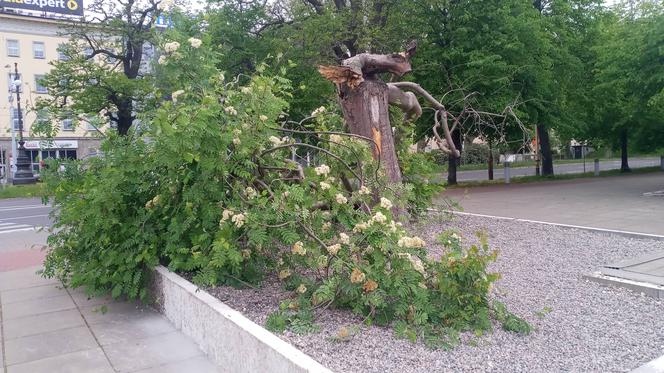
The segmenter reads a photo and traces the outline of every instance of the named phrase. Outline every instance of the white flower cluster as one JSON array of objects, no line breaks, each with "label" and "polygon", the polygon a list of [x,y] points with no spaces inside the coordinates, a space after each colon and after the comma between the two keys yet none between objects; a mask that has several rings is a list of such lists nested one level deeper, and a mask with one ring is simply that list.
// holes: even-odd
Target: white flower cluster
[{"label": "white flower cluster", "polygon": [[264,122],[268,120],[268,117],[265,115],[261,115],[260,114],[259,119]]},{"label": "white flower cluster", "polygon": [[363,184],[358,191],[358,194],[361,195],[369,195],[371,194],[371,190],[365,186]]},{"label": "white flower cluster", "polygon": [[276,148],[276,146],[280,146],[286,144],[290,142],[290,138],[286,136],[287,137],[282,137],[281,139],[275,136],[271,136],[270,135],[269,140]]},{"label": "white flower cluster", "polygon": [[323,106],[320,107],[314,110],[310,115],[314,117],[320,115],[326,112],[326,108]]},{"label": "white flower cluster", "polygon": [[416,257],[409,253],[398,253],[397,255],[401,258],[406,258],[411,264],[416,271],[420,273],[424,276],[426,277],[426,272],[423,263],[420,258]]},{"label": "white flower cluster", "polygon": [[381,197],[380,202],[380,206],[385,209],[391,209],[393,206],[392,202],[388,199],[383,197]]},{"label": "white flower cluster", "polygon": [[237,115],[237,111],[233,106],[229,106],[225,108],[224,109],[225,113],[226,113],[230,115]]},{"label": "white flower cluster", "polygon": [[178,50],[180,46],[180,43],[176,41],[171,42],[167,43],[164,46],[164,51],[168,53],[172,53]]},{"label": "white flower cluster", "polygon": [[235,225],[237,228],[241,228],[245,223],[246,217],[245,215],[240,213],[241,214],[236,214],[232,216],[231,220]]},{"label": "white flower cluster", "polygon": [[418,237],[409,237],[405,236],[399,239],[397,244],[399,247],[412,248],[422,248],[426,245],[425,241]]},{"label": "white flower cluster", "polygon": [[332,255],[336,255],[340,250],[341,249],[341,245],[339,244],[335,244],[327,247],[327,251]]},{"label": "white flower cluster", "polygon": [[234,223],[237,228],[241,227],[245,224],[246,220],[246,215],[239,213],[241,214],[235,214],[232,210],[226,209],[222,212],[222,218],[220,221],[219,225],[221,226],[230,218],[231,218],[231,222]]},{"label": "white flower cluster", "polygon": [[320,185],[320,189],[324,191],[325,190],[327,190],[331,188],[331,185],[329,183],[322,181],[318,184]]},{"label": "white flower cluster", "polygon": [[335,134],[331,134],[333,135],[330,135],[330,141],[331,141],[335,143],[341,143],[343,141],[343,137],[339,135]]},{"label": "white flower cluster", "polygon": [[375,214],[371,219],[372,224],[373,222],[381,224],[386,222],[387,221],[387,217],[382,213],[379,211],[375,213]]},{"label": "white flower cluster", "polygon": [[241,90],[242,93],[247,94],[251,93],[251,87],[242,87]]},{"label": "white flower cluster", "polygon": [[337,203],[340,204],[346,204],[348,201],[346,197],[343,194],[339,193],[335,195],[335,198]]},{"label": "white flower cluster", "polygon": [[188,41],[193,48],[198,48],[202,45],[202,41],[199,39],[191,37],[191,38],[188,39]]},{"label": "white flower cluster", "polygon": [[171,94],[172,100],[175,103],[177,103],[177,100],[180,95],[184,94],[184,90],[177,90]]},{"label": "white flower cluster", "polygon": [[293,245],[292,250],[291,248],[292,253],[303,256],[306,255],[306,249],[304,246],[303,242],[299,241]]},{"label": "white flower cluster", "polygon": [[234,213],[232,210],[226,209],[222,212],[222,218],[220,222],[220,224],[226,221],[231,217],[235,214]]},{"label": "white flower cluster", "polygon": [[325,176],[329,174],[331,170],[330,167],[324,164],[322,164],[314,169],[315,173],[320,176]]},{"label": "white flower cluster", "polygon": [[246,187],[244,192],[245,196],[249,199],[253,199],[253,198],[257,197],[258,193],[257,192],[254,188],[250,187]]},{"label": "white flower cluster", "polygon": [[350,244],[350,238],[347,234],[342,232],[342,233],[339,234],[339,242],[342,244],[346,244],[346,245]]},{"label": "white flower cluster", "polygon": [[158,60],[158,64],[162,65],[167,63],[167,59],[165,55],[161,55]]}]

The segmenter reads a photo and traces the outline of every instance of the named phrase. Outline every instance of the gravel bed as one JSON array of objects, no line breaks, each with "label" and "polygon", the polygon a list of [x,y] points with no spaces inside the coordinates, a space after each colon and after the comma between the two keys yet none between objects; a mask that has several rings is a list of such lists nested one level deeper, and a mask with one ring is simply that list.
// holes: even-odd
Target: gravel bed
[{"label": "gravel bed", "polygon": [[[336,372],[578,372],[613,372],[628,371],[664,354],[664,302],[625,289],[603,286],[582,278],[603,264],[650,253],[664,249],[664,241],[631,238],[537,224],[470,216],[456,217],[452,220],[436,214],[413,228],[429,243],[434,243],[438,233],[449,228],[457,229],[468,242],[475,241],[474,232],[482,230],[488,233],[490,247],[500,249],[498,260],[489,268],[502,274],[493,291],[495,297],[504,302],[512,312],[528,320],[535,329],[529,336],[521,336],[506,332],[496,325],[493,332],[481,337],[465,335],[461,345],[450,351],[429,349],[423,345],[394,338],[390,328],[362,326],[359,319],[346,311],[330,310],[319,317],[320,332],[306,335],[285,332],[281,337]],[[287,297],[275,280],[271,278],[261,288],[240,290],[227,287],[215,287],[207,290],[260,325],[264,325],[268,314],[276,309],[280,300]],[[333,340],[341,328],[354,325],[360,328],[350,340],[342,342]],[[436,255],[440,248],[433,247],[431,254]]]}]

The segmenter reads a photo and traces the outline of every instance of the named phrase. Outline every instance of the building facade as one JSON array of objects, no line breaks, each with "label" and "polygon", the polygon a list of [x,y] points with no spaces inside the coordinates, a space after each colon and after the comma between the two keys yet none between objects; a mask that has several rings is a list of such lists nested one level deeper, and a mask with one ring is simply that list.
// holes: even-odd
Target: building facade
[{"label": "building facade", "polygon": [[15,90],[13,83],[15,79],[14,70],[15,62],[18,66],[20,83],[21,110],[23,119],[23,135],[26,142],[25,147],[30,153],[34,172],[39,173],[40,161],[49,158],[61,158],[80,159],[97,152],[100,143],[98,131],[93,127],[82,122],[75,126],[73,119],[63,119],[59,125],[60,130],[53,142],[47,143],[33,137],[31,128],[37,117],[36,113],[33,109],[38,98],[49,94],[38,82],[53,67],[48,63],[63,57],[58,54],[58,46],[67,42],[69,38],[59,35],[60,28],[58,20],[26,14],[0,12],[0,163],[0,172],[5,172],[12,156],[12,129],[18,142],[18,114]]}]

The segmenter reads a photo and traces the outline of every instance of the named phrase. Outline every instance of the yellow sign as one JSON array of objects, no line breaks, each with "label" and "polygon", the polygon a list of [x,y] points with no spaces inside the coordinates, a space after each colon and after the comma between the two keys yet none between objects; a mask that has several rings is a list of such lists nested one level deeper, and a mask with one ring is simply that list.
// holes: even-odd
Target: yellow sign
[{"label": "yellow sign", "polygon": [[24,9],[45,12],[55,13],[67,15],[74,15],[83,16],[83,0],[0,0],[0,7],[7,8],[11,8]]}]

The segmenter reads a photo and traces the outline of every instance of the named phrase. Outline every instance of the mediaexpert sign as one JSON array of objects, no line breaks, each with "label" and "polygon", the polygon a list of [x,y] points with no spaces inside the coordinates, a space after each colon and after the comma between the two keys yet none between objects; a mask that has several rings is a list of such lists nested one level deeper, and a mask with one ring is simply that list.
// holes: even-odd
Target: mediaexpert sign
[{"label": "mediaexpert sign", "polygon": [[66,15],[74,15],[83,16],[83,0],[0,0],[0,7],[24,9],[38,11],[56,13]]}]

